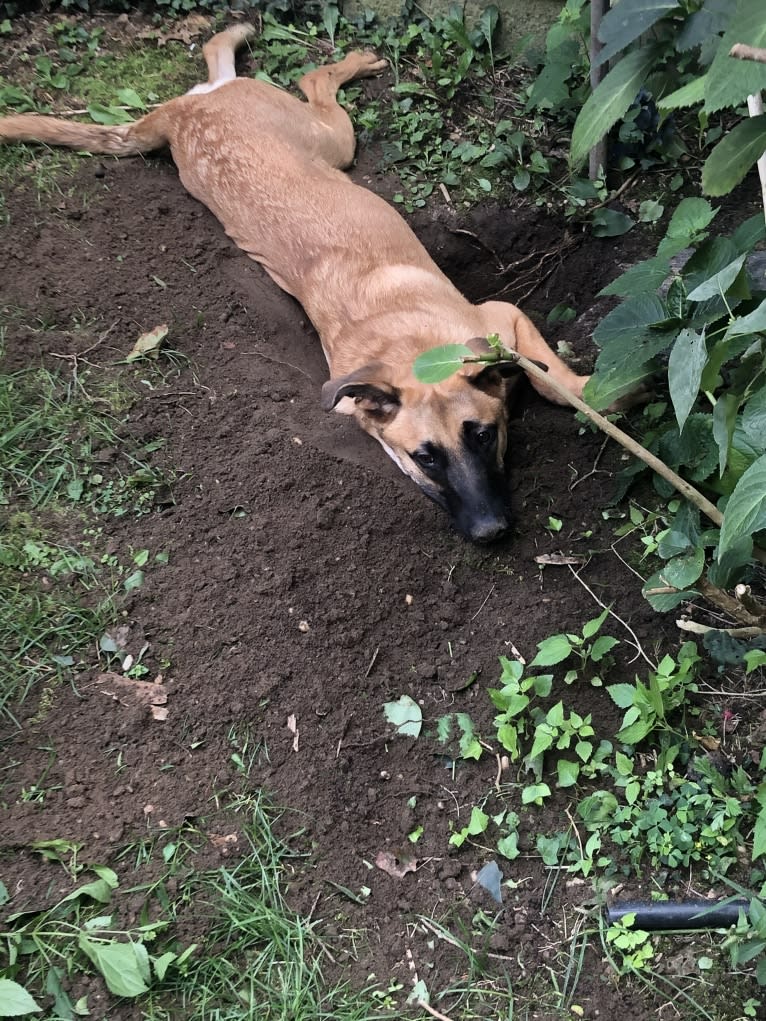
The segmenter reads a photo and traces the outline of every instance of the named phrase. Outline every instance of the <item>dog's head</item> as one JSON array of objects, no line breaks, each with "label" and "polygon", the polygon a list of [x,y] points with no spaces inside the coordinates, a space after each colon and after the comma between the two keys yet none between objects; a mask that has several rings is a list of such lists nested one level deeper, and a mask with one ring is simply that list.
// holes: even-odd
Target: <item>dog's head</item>
[{"label": "dog's head", "polygon": [[507,378],[518,371],[509,362],[489,365],[471,364],[438,385],[425,385],[378,361],[362,367],[344,377],[330,380],[322,388],[322,405],[325,410],[334,409],[354,415],[365,430],[377,438],[391,458],[432,499],[446,510],[457,530],[474,542],[492,542],[508,532],[511,525],[504,460],[507,446]]}]

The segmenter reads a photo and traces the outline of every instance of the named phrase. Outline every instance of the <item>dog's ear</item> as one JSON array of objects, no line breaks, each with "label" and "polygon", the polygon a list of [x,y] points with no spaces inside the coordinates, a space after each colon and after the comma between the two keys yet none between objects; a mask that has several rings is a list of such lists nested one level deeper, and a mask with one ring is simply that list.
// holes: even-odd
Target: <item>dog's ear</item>
[{"label": "dog's ear", "polygon": [[321,405],[324,411],[332,410],[343,397],[353,398],[358,409],[375,418],[381,420],[392,418],[400,408],[400,391],[387,380],[388,368],[383,363],[377,362],[366,365],[343,377],[328,380],[322,387],[321,398]]},{"label": "dog's ear", "polygon": [[[482,363],[469,363],[463,370],[471,385],[490,395],[501,399],[507,395],[508,389],[508,380],[518,376],[524,371],[517,363],[510,360],[486,364],[482,367]],[[492,349],[485,337],[477,337],[467,341],[467,346],[478,355],[492,353]],[[548,366],[534,359],[536,365],[547,371]]]}]

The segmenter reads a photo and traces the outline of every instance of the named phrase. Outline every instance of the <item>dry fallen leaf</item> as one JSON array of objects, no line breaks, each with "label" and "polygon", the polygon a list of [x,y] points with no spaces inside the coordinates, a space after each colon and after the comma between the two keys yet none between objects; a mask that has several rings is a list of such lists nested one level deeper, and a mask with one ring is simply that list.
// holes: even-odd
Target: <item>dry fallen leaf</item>
[{"label": "dry fallen leaf", "polygon": [[699,734],[694,731],[692,731],[694,737],[704,749],[710,752],[718,751],[720,747],[721,743],[720,739],[711,735]]},{"label": "dry fallen leaf", "polygon": [[409,872],[415,872],[417,868],[417,859],[400,856],[388,851],[379,851],[376,856],[375,861],[375,865],[380,869],[395,878],[401,879]]},{"label": "dry fallen leaf", "polygon": [[161,345],[168,333],[168,325],[162,324],[150,331],[141,335],[135,343],[131,351],[126,358],[126,362],[131,362],[144,357],[157,359]]},{"label": "dry fallen leaf", "polygon": [[162,677],[160,673],[153,682],[135,680],[113,672],[98,674],[93,685],[100,688],[102,692],[109,695],[123,704],[131,703],[148,706],[154,719],[160,721],[165,721],[168,716],[168,710],[164,707],[167,701],[167,692],[162,683]]},{"label": "dry fallen leaf", "polygon": [[238,844],[238,834],[235,832],[225,834],[208,833],[208,838],[213,845],[224,854],[228,854],[231,849]]}]

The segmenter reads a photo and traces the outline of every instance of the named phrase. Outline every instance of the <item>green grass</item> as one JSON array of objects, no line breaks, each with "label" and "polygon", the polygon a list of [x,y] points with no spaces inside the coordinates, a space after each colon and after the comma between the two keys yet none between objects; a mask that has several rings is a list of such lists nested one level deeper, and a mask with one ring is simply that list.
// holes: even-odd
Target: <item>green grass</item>
[{"label": "green grass", "polygon": [[[74,888],[67,897],[54,903],[25,903],[25,910],[15,918],[13,896],[3,884],[0,862],[0,905],[4,897],[12,915],[0,937],[10,951],[0,975],[24,987],[42,1007],[56,993],[58,1010],[73,1011],[86,975],[102,974],[114,994],[133,1000],[137,1017],[159,1021],[182,1017],[186,1021],[371,1021],[392,1016],[378,1005],[379,992],[371,986],[358,992],[325,977],[324,968],[332,952],[319,935],[316,923],[287,906],[283,886],[297,853],[275,833],[278,815],[259,794],[239,803],[244,807],[238,825],[248,847],[238,864],[193,874],[193,856],[205,841],[200,832],[167,833],[149,849],[142,847],[132,876],[97,865],[86,865],[78,859],[77,845],[60,840],[32,847],[72,876]],[[144,894],[145,906],[140,922],[125,926],[121,920],[123,896],[131,903],[138,892]],[[177,931],[188,917],[199,942],[187,946],[179,942]],[[141,886],[142,870],[162,860],[162,876]],[[107,996],[104,1011],[116,1001]],[[125,861],[135,849],[126,849]]]},{"label": "green grass", "polygon": [[[38,714],[48,712],[56,689],[76,669],[79,655],[101,637],[115,613],[115,598],[132,566],[120,564],[114,556],[106,556],[101,547],[101,517],[141,513],[150,509],[156,487],[165,480],[148,462],[158,442],[135,449],[126,448],[116,431],[120,416],[133,398],[123,386],[96,376],[91,369],[57,374],[40,367],[4,374],[0,365],[0,516],[3,526],[0,548],[0,600],[7,609],[0,617],[0,715],[13,716],[14,708],[33,696],[38,699]],[[99,446],[119,450],[117,458],[102,466],[95,460]],[[4,328],[0,327],[0,343],[4,338]]]}]

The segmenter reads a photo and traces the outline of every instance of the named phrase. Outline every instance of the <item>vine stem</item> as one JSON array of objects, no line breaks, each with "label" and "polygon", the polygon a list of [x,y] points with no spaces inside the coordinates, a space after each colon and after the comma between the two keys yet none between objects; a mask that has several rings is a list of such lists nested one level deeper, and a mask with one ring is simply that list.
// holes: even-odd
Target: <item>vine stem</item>
[{"label": "vine stem", "polygon": [[[516,352],[509,351],[506,356],[506,360],[515,362],[527,374],[543,381],[547,387],[555,391],[561,398],[581,412],[600,429],[667,481],[687,500],[694,505],[719,528],[723,522],[723,514],[701,493],[682,478],[657,457],[622,430],[593,409],[566,387],[559,383],[535,362]],[[760,563],[766,564],[766,551],[754,546],[753,555]]]}]

